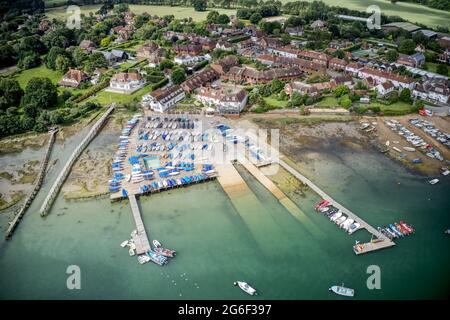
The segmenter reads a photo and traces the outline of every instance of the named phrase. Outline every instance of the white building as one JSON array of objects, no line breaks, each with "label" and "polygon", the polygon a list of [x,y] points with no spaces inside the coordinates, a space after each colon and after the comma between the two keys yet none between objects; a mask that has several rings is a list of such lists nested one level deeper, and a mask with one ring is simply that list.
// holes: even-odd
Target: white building
[{"label": "white building", "polygon": [[206,106],[215,107],[217,111],[221,114],[239,114],[244,108],[247,102],[248,98],[248,94],[245,89],[223,88],[218,89],[206,88],[199,88],[199,91],[195,97]]},{"label": "white building", "polygon": [[414,80],[408,77],[402,76],[389,72],[383,71],[376,69],[365,67],[360,69],[358,73],[359,78],[363,79],[372,78],[377,85],[388,81],[392,82],[395,88],[402,89],[407,88],[412,90],[414,86]]},{"label": "white building", "polygon": [[417,84],[412,92],[412,95],[417,98],[420,98],[424,100],[446,104],[450,104],[450,95],[449,80],[443,79],[427,79],[423,83]]},{"label": "white building", "polygon": [[182,65],[191,66],[199,62],[204,61],[211,61],[211,56],[208,54],[204,55],[196,56],[187,55],[179,56],[175,57],[174,62],[174,63]]},{"label": "white building", "polygon": [[175,105],[177,103],[185,98],[185,93],[181,87],[177,85],[165,88],[158,89],[149,94],[142,97],[142,104],[147,105],[154,111],[163,113],[164,112]]},{"label": "white building", "polygon": [[381,83],[376,86],[376,89],[379,95],[384,96],[388,95],[389,94],[394,91],[395,88],[391,81],[387,81],[382,83]]},{"label": "white building", "polygon": [[130,94],[138,90],[144,86],[146,82],[138,72],[131,72],[127,73],[121,72],[114,75],[113,76],[110,81],[110,86],[105,91]]}]

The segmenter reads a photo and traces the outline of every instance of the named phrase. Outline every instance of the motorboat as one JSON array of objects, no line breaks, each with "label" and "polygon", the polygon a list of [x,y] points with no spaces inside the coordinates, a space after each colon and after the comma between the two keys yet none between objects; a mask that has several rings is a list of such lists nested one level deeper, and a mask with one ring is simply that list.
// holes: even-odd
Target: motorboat
[{"label": "motorboat", "polygon": [[332,221],[336,221],[338,219],[342,216],[342,213],[339,209],[339,211],[332,216],[331,216],[330,220]]},{"label": "motorboat", "polygon": [[156,247],[153,251],[157,253],[158,254],[163,255],[163,256],[172,258],[173,257],[176,255],[176,251],[175,250],[165,249],[161,247]]},{"label": "motorboat", "polygon": [[149,257],[146,255],[138,255],[138,261],[140,264],[144,264],[150,261],[151,260],[150,257]]},{"label": "motorboat", "polygon": [[123,241],[120,245],[122,248],[124,248],[130,243],[128,242],[130,241],[127,240]]},{"label": "motorboat", "polygon": [[359,224],[361,223],[355,222],[349,226],[348,231],[348,232],[350,235],[356,231],[359,230],[359,229],[361,225]]},{"label": "motorboat", "polygon": [[152,242],[154,246],[154,247],[158,248],[161,247],[161,243],[157,240],[156,239],[152,241]]},{"label": "motorboat", "polygon": [[348,231],[349,228],[352,223],[353,225],[354,220],[350,218],[347,219],[339,226],[346,231]]},{"label": "motorboat", "polygon": [[436,178],[431,180],[428,182],[432,185],[437,184],[439,181],[440,180]]},{"label": "motorboat", "polygon": [[240,281],[237,281],[232,284],[235,286],[239,286],[239,288],[245,292],[250,295],[257,295],[257,293],[256,289],[252,288],[248,283]]},{"label": "motorboat", "polygon": [[338,295],[340,295],[349,297],[353,297],[355,292],[354,293],[354,289],[344,287],[344,284],[340,285],[342,286],[335,285],[329,288],[329,291],[331,291]]},{"label": "motorboat", "polygon": [[129,250],[129,254],[130,256],[134,256],[135,254],[135,250],[131,248]]},{"label": "motorboat", "polygon": [[335,220],[335,222],[339,227],[347,218],[347,216],[343,215],[342,216]]}]

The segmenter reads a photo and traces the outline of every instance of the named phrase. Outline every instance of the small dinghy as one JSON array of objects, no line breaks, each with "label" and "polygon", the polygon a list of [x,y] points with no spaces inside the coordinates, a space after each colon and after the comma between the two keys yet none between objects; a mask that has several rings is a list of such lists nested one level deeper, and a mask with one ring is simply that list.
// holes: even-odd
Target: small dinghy
[{"label": "small dinghy", "polygon": [[161,243],[157,240],[156,239],[152,241],[153,244],[156,248],[161,247]]},{"label": "small dinghy", "polygon": [[240,281],[237,281],[232,284],[235,286],[239,286],[239,288],[245,292],[250,295],[257,295],[257,293],[256,289],[252,288],[248,283]]},{"label": "small dinghy", "polygon": [[428,182],[432,185],[437,184],[439,181],[440,180],[436,178],[431,180]]},{"label": "small dinghy", "polygon": [[354,289],[344,287],[344,284],[342,284],[342,286],[335,285],[329,288],[329,291],[331,291],[335,293],[336,294],[349,297],[353,297],[354,295]]},{"label": "small dinghy", "polygon": [[130,248],[129,250],[129,254],[130,256],[134,256],[135,254],[135,253],[134,249]]}]

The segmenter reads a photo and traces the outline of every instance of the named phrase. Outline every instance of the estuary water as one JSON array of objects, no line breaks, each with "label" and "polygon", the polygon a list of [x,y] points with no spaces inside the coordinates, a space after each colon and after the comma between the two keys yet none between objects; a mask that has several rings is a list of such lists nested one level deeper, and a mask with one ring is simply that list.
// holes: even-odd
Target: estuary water
[{"label": "estuary water", "polygon": [[[368,241],[371,237],[366,231],[359,231],[350,236],[312,209],[319,197],[309,192],[293,198],[319,232],[312,233],[301,221],[297,220],[260,184],[244,170],[239,170],[255,195],[247,204],[250,211],[257,205],[259,213],[258,219],[244,219],[246,207],[236,210],[217,181],[210,182],[140,198],[143,219],[150,239],[158,239],[165,247],[177,250],[178,255],[163,267],[152,264],[141,265],[118,245],[129,237],[135,227],[128,201],[111,203],[107,197],[66,202],[60,194],[47,218],[39,217],[38,209],[70,149],[82,136],[82,132],[66,140],[64,148],[58,144],[51,158],[59,158],[46,183],[10,241],[0,240],[0,299],[344,299],[330,293],[327,289],[334,284],[344,284],[355,289],[357,299],[411,299],[448,298],[450,288],[450,238],[442,232],[450,226],[449,179],[443,178],[439,184],[432,186],[427,183],[427,178],[414,174],[379,153],[339,148],[311,151],[311,160],[303,164],[305,174],[337,200],[348,207],[374,226],[382,226],[402,219],[416,227],[416,234],[396,241],[395,247],[356,257],[352,250],[355,240]],[[69,265],[78,265],[81,271],[81,290],[68,290],[66,283],[68,276],[66,270]],[[381,290],[368,290],[366,283],[369,265],[378,265],[381,271]],[[259,290],[260,295],[252,298],[231,284],[237,280],[247,281]],[[101,133],[98,139],[109,139]]]}]

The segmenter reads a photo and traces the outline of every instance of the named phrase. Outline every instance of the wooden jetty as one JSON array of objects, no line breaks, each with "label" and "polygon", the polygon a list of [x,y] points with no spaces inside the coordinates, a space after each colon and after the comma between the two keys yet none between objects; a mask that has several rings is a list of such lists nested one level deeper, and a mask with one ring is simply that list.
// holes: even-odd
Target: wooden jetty
[{"label": "wooden jetty", "polygon": [[13,233],[28,209],[41,187],[45,176],[50,156],[55,140],[56,134],[59,130],[57,129],[49,131],[50,137],[45,155],[43,161],[40,166],[37,179],[32,190],[29,194],[24,203],[18,211],[15,216],[12,222],[10,222],[9,226],[6,232],[5,238],[10,239]]},{"label": "wooden jetty", "polygon": [[128,196],[130,203],[131,207],[133,216],[136,226],[136,232],[133,231],[132,238],[136,247],[136,252],[139,256],[139,254],[144,254],[150,250],[151,248],[145,228],[141,217],[140,210],[138,205],[137,200],[135,195],[130,195]]},{"label": "wooden jetty", "polygon": [[46,216],[56,197],[69,174],[73,165],[77,159],[92,140],[101,129],[103,125],[106,121],[108,117],[112,112],[115,108],[115,104],[112,104],[96,123],[92,127],[87,135],[82,141],[76,148],[68,160],[60,173],[56,179],[49,192],[40,209],[40,216]]},{"label": "wooden jetty", "polygon": [[376,237],[379,241],[371,241],[370,243],[360,244],[358,248],[360,249],[354,251],[356,254],[360,254],[393,246],[396,244],[387,237],[358,216],[354,213],[340,204],[332,198],[317,186],[310,180],[301,174],[284,161],[281,159],[279,159],[279,164],[290,173],[295,177],[308,186],[325,200],[329,200],[330,204],[342,211],[342,213],[360,223],[361,227],[365,229]]}]

